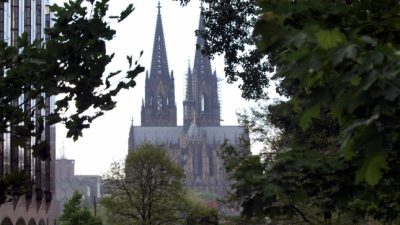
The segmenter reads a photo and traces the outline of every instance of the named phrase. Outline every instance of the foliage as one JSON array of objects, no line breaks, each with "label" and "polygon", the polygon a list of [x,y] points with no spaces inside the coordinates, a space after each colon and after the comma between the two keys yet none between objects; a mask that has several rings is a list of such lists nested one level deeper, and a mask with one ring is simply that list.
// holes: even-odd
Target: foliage
[{"label": "foliage", "polygon": [[184,220],[183,224],[192,225],[190,224],[197,225],[210,225],[214,224],[219,225],[219,215],[218,208],[212,208],[209,202],[217,202],[217,197],[215,194],[207,192],[201,192],[194,190],[187,190],[184,205],[180,211],[180,213]]},{"label": "foliage", "polygon": [[118,163],[114,163],[109,172],[105,175],[106,185],[108,192],[101,202],[102,206],[106,209],[108,215],[113,216],[110,219],[117,217],[125,224],[155,225],[156,224],[174,224],[179,218],[178,212],[184,203],[184,191],[182,187],[183,171],[180,167],[174,164],[169,158],[165,150],[159,146],[149,144],[145,144],[130,151],[125,161],[125,164]]},{"label": "foliage", "polygon": [[87,208],[82,208],[81,205],[82,196],[79,192],[75,192],[69,201],[65,202],[64,209],[60,218],[61,225],[101,225],[102,221],[97,217],[93,216]]},{"label": "foliage", "polygon": [[276,68],[275,79],[280,79],[284,85],[292,85],[290,92],[290,102],[301,109],[296,110],[302,113],[298,120],[302,128],[308,128],[313,118],[319,118],[321,109],[327,108],[338,122],[342,132],[341,149],[346,159],[356,166],[356,183],[365,181],[370,185],[376,185],[381,181],[385,183],[384,174],[398,173],[398,154],[395,153],[400,143],[398,138],[400,124],[398,120],[400,95],[398,70],[399,26],[400,19],[398,15],[400,8],[396,1],[319,1],[263,1],[260,5],[263,17],[256,24],[254,34],[259,41],[259,50],[265,53]]},{"label": "foliage", "polygon": [[[205,21],[205,30],[196,30],[196,34],[201,36],[206,40],[206,44],[202,46],[196,46],[205,54],[211,56],[218,54],[223,54],[224,58],[225,66],[224,70],[230,84],[239,80],[239,87],[242,91],[242,96],[247,99],[267,98],[265,91],[269,84],[269,80],[265,73],[274,71],[272,66],[268,63],[266,55],[258,51],[255,46],[256,42],[252,37],[252,31],[258,18],[257,11],[260,8],[255,4],[257,0],[232,0],[226,1],[204,0],[204,6],[202,11]],[[186,4],[190,0],[180,0],[182,4]]]},{"label": "foliage", "polygon": [[219,224],[218,213],[217,209],[209,208],[199,205],[195,205],[190,208],[190,213],[186,216],[185,220],[184,225],[217,225]]},{"label": "foliage", "polygon": [[[50,143],[45,137],[49,126],[59,122],[63,122],[68,130],[67,136],[75,140],[82,135],[82,130],[89,127],[91,122],[105,112],[114,108],[116,103],[113,98],[121,90],[136,86],[134,78],[145,69],[136,62],[132,70],[132,57],[128,55],[129,69],[124,75],[121,71],[112,72],[108,75],[104,75],[107,66],[112,60],[115,54],[106,54],[106,42],[112,40],[116,32],[106,23],[109,0],[94,0],[90,1],[76,0],[71,0],[62,6],[53,5],[49,8],[54,13],[53,26],[45,31],[46,35],[45,40],[37,40],[31,43],[26,32],[19,38],[16,44],[9,46],[4,42],[0,40],[0,143],[3,143],[4,134],[10,134],[13,149],[20,147],[32,150],[33,157],[43,160],[50,159]],[[13,184],[5,180],[0,183],[0,199],[8,198],[9,190],[16,196]],[[133,6],[129,5],[120,15],[111,17],[119,22],[123,21],[133,10]],[[31,182],[26,180],[15,181],[21,183]],[[11,176],[22,177],[13,172]],[[58,100],[54,103],[54,96],[58,96]]]},{"label": "foliage", "polygon": [[[17,146],[25,147],[28,138],[35,137],[36,142],[32,147],[34,156],[44,159],[49,158],[49,143],[42,141],[45,127],[60,122],[64,123],[68,131],[67,136],[76,139],[82,135],[82,130],[89,127],[91,122],[107,111],[115,107],[116,102],[112,99],[120,90],[135,86],[134,78],[144,69],[136,63],[134,70],[129,70],[118,80],[114,80],[121,71],[112,72],[106,77],[104,73],[107,65],[112,61],[114,54],[106,54],[106,42],[113,39],[115,32],[105,21],[108,8],[109,0],[84,1],[80,0],[71,0],[62,6],[53,5],[50,9],[55,14],[54,25],[46,30],[46,40],[37,40],[32,43],[28,40],[28,34],[24,33],[14,46],[9,46],[4,42],[0,42],[0,94],[1,98],[0,107],[0,133],[11,133]],[[119,23],[134,10],[130,4],[117,18]],[[55,95],[59,96],[54,108],[51,102]],[[132,59],[128,57],[131,67]]]},{"label": "foliage", "polygon": [[268,219],[262,218],[248,218],[241,216],[227,216],[223,218],[222,217],[220,225],[221,224],[224,225],[262,225],[271,224]]},{"label": "foliage", "polygon": [[[268,152],[263,152],[258,155],[247,155],[241,156],[234,154],[237,150],[227,147],[225,157],[231,177],[236,181],[233,185],[233,193],[234,200],[240,202],[243,208],[243,214],[249,217],[260,218],[267,216],[275,223],[280,224],[290,223],[303,224],[364,224],[367,213],[353,204],[364,198],[366,193],[371,194],[373,188],[363,185],[355,185],[353,181],[355,176],[354,168],[338,154],[338,138],[339,128],[337,124],[326,111],[305,130],[296,123],[296,115],[291,107],[290,103],[282,102],[276,105],[269,106],[267,111],[259,111],[255,110],[253,115],[245,119],[254,124],[254,120],[267,121],[280,131],[274,138],[266,139],[264,143],[269,146]],[[366,201],[362,204],[372,206],[371,202]]]},{"label": "foliage", "polygon": [[[371,217],[386,224],[397,224],[400,207],[399,176],[400,116],[400,78],[398,74],[399,52],[400,5],[395,0],[379,1],[366,0],[362,1],[347,0],[339,1],[310,0],[282,1],[269,0],[261,1],[217,1],[209,0],[205,6],[206,30],[202,35],[206,40],[210,54],[232,53],[253,42],[257,48],[257,54],[268,59],[269,66],[275,73],[272,79],[277,82],[277,93],[287,98],[288,102],[279,102],[260,113],[262,121],[253,124],[261,136],[267,137],[269,151],[257,156],[241,155],[228,150],[231,160],[227,166],[236,180],[234,192],[241,201],[245,213],[252,215],[263,214],[290,217],[296,216],[306,224],[331,224],[344,215],[349,216],[352,223],[363,223]],[[255,75],[253,79],[243,79],[242,87],[250,87],[254,90],[264,90],[265,82],[260,82]],[[239,30],[252,35],[252,42],[248,42],[234,30],[246,18],[250,24]],[[240,62],[238,68],[249,74],[259,67]],[[250,14],[236,6],[241,3],[248,4],[254,9]],[[252,92],[251,99],[265,99],[265,93]],[[250,23],[254,17],[258,21],[254,24]],[[235,73],[234,78],[239,78],[241,73]],[[267,74],[263,72],[263,78],[267,80]]]},{"label": "foliage", "polygon": [[[326,108],[338,122],[341,128],[341,149],[346,159],[356,166],[357,171],[356,182],[366,182],[373,186],[380,182],[384,174],[396,174],[399,168],[395,166],[398,159],[395,149],[399,148],[399,110],[398,103],[400,98],[399,79],[397,68],[399,60],[398,50],[399,22],[398,14],[400,7],[395,0],[381,1],[322,1],[318,0],[280,1],[269,0],[257,2],[251,1],[218,1],[208,0],[204,12],[206,20],[206,30],[202,36],[206,39],[209,50],[204,52],[211,54],[226,54],[225,57],[251,43],[255,44],[258,49],[257,53],[268,58],[269,66],[275,69],[274,79],[280,81],[278,92],[287,97],[301,115],[297,122],[305,129],[314,118],[319,117],[321,109]],[[243,79],[242,87],[250,87],[254,90],[264,90],[265,82],[260,81],[257,76],[252,76],[253,79]],[[249,66],[244,61],[236,64],[250,75],[253,70],[264,71],[255,66]],[[250,28],[254,28],[252,41],[248,42],[246,38],[250,33]],[[256,99],[264,98],[263,94],[257,92],[250,97]],[[241,3],[254,10],[248,11],[240,9]],[[240,77],[240,73],[229,74],[234,80]],[[254,18],[259,19],[255,25],[252,22]],[[263,73],[262,79],[267,79],[267,75]],[[230,3],[233,6],[221,7]],[[241,29],[237,26],[247,24]]]},{"label": "foliage", "polygon": [[31,182],[27,179],[27,174],[23,171],[19,171],[11,174],[6,174],[2,177],[0,177],[0,205],[6,202],[12,201],[13,197],[19,196],[25,193],[30,190],[31,186]]}]

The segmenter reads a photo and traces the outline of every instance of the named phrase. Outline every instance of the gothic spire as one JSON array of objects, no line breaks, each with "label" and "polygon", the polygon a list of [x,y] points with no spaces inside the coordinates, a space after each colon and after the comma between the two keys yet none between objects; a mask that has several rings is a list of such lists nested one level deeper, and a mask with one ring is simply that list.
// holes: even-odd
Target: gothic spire
[{"label": "gothic spire", "polygon": [[[193,74],[198,77],[200,75],[205,75],[212,74],[211,65],[209,57],[205,56],[201,53],[201,49],[205,47],[205,42],[203,38],[199,36],[197,36],[196,46],[196,50],[194,62]],[[200,15],[198,31],[201,32],[205,30],[203,13],[201,11]]]},{"label": "gothic spire", "polygon": [[175,89],[173,72],[169,72],[164,33],[162,23],[161,10],[161,6],[158,2],[157,11],[158,9],[154,41],[150,71],[150,77],[146,76],[145,85],[145,101],[141,111],[141,126],[176,126],[176,119]]},{"label": "gothic spire", "polygon": [[159,1],[157,6],[158,10],[156,26],[155,32],[153,49],[152,58],[151,64],[150,77],[155,76],[167,76],[169,75],[169,71],[167,57],[165,41],[162,23],[161,10],[161,5]]},{"label": "gothic spire", "polygon": [[[207,47],[204,39],[200,36],[197,37],[195,57],[194,62],[192,73],[192,89],[194,106],[194,110],[196,114],[197,118],[197,124],[200,126],[220,126],[220,111],[218,95],[218,91],[217,78],[213,72],[211,68],[211,63],[209,57],[202,54],[201,49]],[[198,30],[200,33],[205,30],[204,17],[201,11]]]}]

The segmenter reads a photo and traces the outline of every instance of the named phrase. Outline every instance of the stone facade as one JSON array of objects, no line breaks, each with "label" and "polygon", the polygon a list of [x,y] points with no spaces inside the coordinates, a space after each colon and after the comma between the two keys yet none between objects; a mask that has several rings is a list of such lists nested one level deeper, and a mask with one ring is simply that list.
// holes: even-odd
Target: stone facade
[{"label": "stone facade", "polygon": [[[173,160],[184,169],[186,177],[185,183],[187,187],[202,191],[214,193],[221,197],[225,196],[229,187],[223,161],[220,156],[221,146],[225,141],[237,146],[241,137],[247,138],[243,128],[238,126],[220,126],[220,105],[218,93],[218,81],[216,71],[212,73],[210,59],[202,55],[200,51],[196,49],[193,69],[189,64],[186,76],[187,83],[185,99],[183,103],[183,126],[176,126],[176,114],[174,81],[173,72],[169,76],[166,50],[160,9],[159,5],[158,11],[150,76],[146,73],[145,98],[142,104],[141,126],[131,126],[129,136],[129,150],[133,150],[138,146],[146,142],[163,145]],[[199,26],[200,30],[204,28],[203,19],[200,15]],[[203,45],[205,41],[198,37],[196,45]]]}]

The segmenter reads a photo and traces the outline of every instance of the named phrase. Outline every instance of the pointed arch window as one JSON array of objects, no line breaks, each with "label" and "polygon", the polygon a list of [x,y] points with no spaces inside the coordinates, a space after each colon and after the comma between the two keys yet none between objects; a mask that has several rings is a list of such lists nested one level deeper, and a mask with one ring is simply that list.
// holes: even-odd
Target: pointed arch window
[{"label": "pointed arch window", "polygon": [[163,106],[163,102],[162,95],[160,94],[158,95],[157,104],[157,110],[160,111],[161,111]]},{"label": "pointed arch window", "polygon": [[205,110],[205,95],[204,92],[201,96],[201,101],[200,99],[201,106],[200,104],[201,110],[201,112],[204,112]]}]

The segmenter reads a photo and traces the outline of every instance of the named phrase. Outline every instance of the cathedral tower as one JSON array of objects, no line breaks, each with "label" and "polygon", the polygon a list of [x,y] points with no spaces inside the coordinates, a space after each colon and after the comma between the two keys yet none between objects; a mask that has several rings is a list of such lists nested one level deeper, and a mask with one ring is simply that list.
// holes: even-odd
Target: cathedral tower
[{"label": "cathedral tower", "polygon": [[[184,126],[186,130],[189,127],[190,123],[195,122],[199,126],[220,126],[220,109],[218,93],[218,88],[216,72],[212,73],[210,60],[207,56],[203,56],[200,49],[196,49],[193,71],[188,68],[187,78],[186,95],[184,103]],[[204,30],[204,17],[200,14],[199,26],[199,30]],[[205,42],[200,36],[198,36],[196,45],[200,47],[204,46]]]},{"label": "cathedral tower", "polygon": [[167,56],[160,9],[161,9],[160,3],[158,3],[158,13],[154,41],[151,66],[150,71],[150,77],[147,71],[146,73],[145,88],[145,99],[142,103],[141,118],[141,126],[177,126],[177,116],[176,112],[174,78],[173,71],[169,72]]}]

